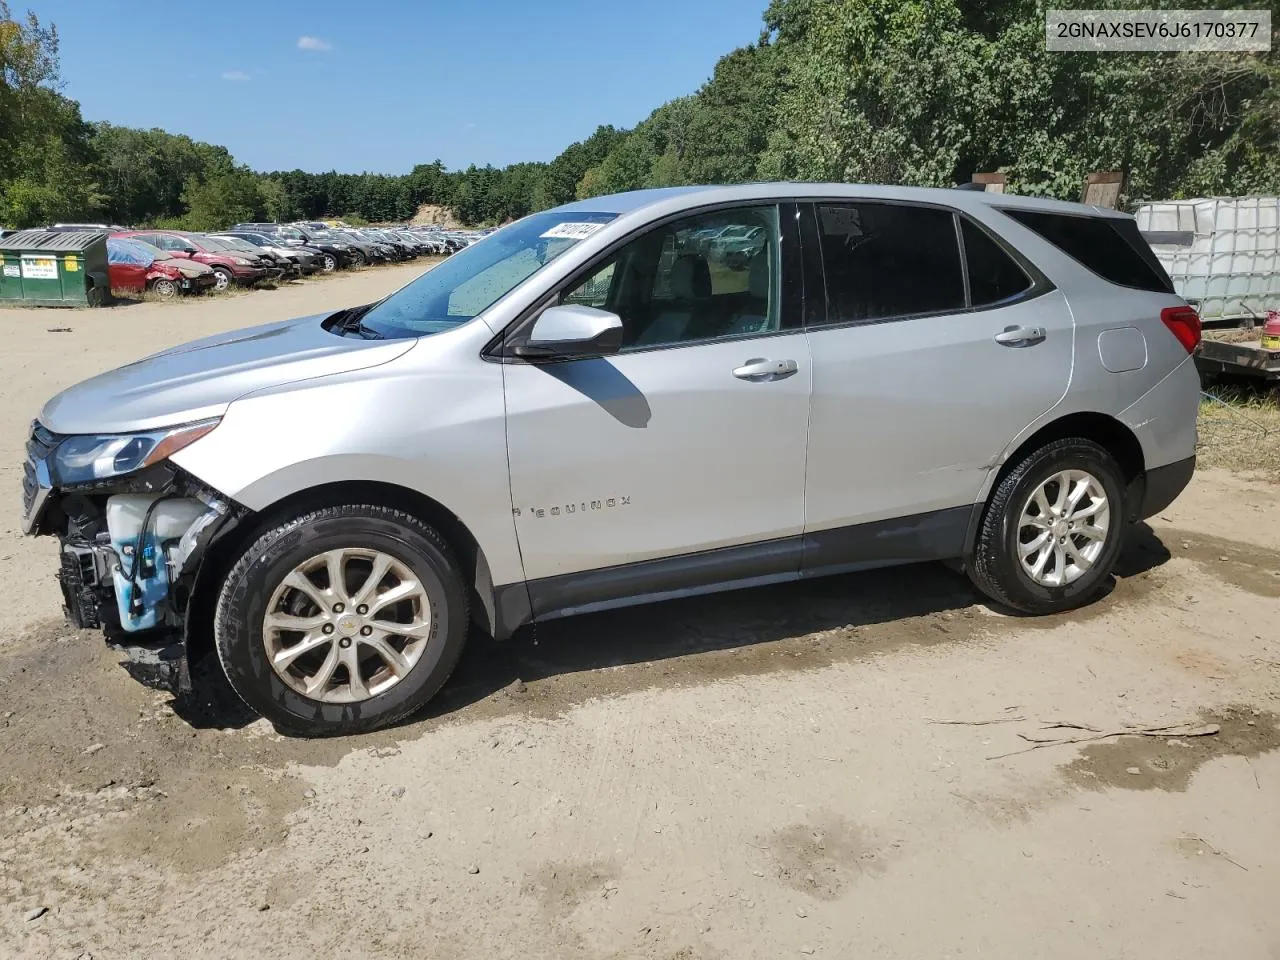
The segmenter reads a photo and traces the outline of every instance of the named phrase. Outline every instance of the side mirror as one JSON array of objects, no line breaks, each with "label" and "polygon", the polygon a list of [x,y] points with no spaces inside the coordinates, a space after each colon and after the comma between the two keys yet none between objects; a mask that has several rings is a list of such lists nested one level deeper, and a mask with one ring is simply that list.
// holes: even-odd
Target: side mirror
[{"label": "side mirror", "polygon": [[186,247],[183,251],[186,255],[191,256],[200,253],[198,249],[194,247]]},{"label": "side mirror", "polygon": [[584,305],[563,305],[547,308],[536,320],[526,342],[513,348],[515,355],[525,359],[563,359],[595,357],[616,353],[621,346],[623,334],[622,320],[615,314]]}]

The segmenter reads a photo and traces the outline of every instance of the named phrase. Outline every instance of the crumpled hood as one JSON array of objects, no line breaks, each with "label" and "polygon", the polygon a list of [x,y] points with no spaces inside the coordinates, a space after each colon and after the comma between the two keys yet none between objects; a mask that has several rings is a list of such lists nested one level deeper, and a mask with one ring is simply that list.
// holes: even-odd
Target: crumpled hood
[{"label": "crumpled hood", "polygon": [[210,336],[170,349],[86,380],[59,393],[46,404],[39,418],[48,429],[63,434],[134,432],[221,416],[233,400],[259,390],[323,376],[346,373],[382,364],[403,355],[417,342],[413,339],[375,340],[338,336],[323,329],[321,323],[329,313]]},{"label": "crumpled hood", "polygon": [[157,261],[166,265],[175,267],[184,275],[192,278],[212,273],[212,269],[208,266],[194,261],[188,261],[175,258],[171,260]]}]

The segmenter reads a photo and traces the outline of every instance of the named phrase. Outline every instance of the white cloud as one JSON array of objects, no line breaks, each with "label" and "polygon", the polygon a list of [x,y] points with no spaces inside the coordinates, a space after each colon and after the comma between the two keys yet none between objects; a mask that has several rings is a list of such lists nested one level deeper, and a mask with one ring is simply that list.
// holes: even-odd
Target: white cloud
[{"label": "white cloud", "polygon": [[299,36],[297,43],[298,49],[317,52],[324,52],[332,49],[332,45],[327,41],[321,38],[307,35]]},{"label": "white cloud", "polygon": [[228,70],[221,74],[223,80],[237,82],[242,82],[249,81],[251,78],[247,72],[239,70]]}]

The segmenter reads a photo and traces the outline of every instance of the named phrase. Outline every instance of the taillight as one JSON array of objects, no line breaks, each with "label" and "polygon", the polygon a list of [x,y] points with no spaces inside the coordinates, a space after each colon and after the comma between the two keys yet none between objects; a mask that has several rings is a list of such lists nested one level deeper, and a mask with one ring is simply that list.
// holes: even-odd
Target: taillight
[{"label": "taillight", "polygon": [[1160,318],[1163,323],[1176,338],[1189,354],[1193,352],[1201,341],[1201,322],[1196,310],[1189,306],[1184,305],[1164,308],[1161,312]]}]

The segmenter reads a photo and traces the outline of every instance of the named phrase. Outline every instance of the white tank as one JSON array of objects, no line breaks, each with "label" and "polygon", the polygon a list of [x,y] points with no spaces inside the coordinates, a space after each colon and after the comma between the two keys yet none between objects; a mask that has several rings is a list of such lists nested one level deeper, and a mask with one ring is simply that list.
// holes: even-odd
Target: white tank
[{"label": "white tank", "polygon": [[[149,506],[161,497],[153,494],[121,494],[109,497],[107,504],[107,525],[113,545],[136,540]],[[148,534],[162,543],[180,538],[198,517],[210,509],[199,500],[182,498],[172,498],[164,500],[157,505],[148,524]]]},{"label": "white tank", "polygon": [[1204,319],[1264,318],[1267,310],[1280,309],[1280,197],[1245,197],[1237,198],[1207,198],[1146,204],[1134,212],[1138,227],[1148,238],[1153,250],[1169,274],[1180,297],[1198,302],[1200,314]]}]

